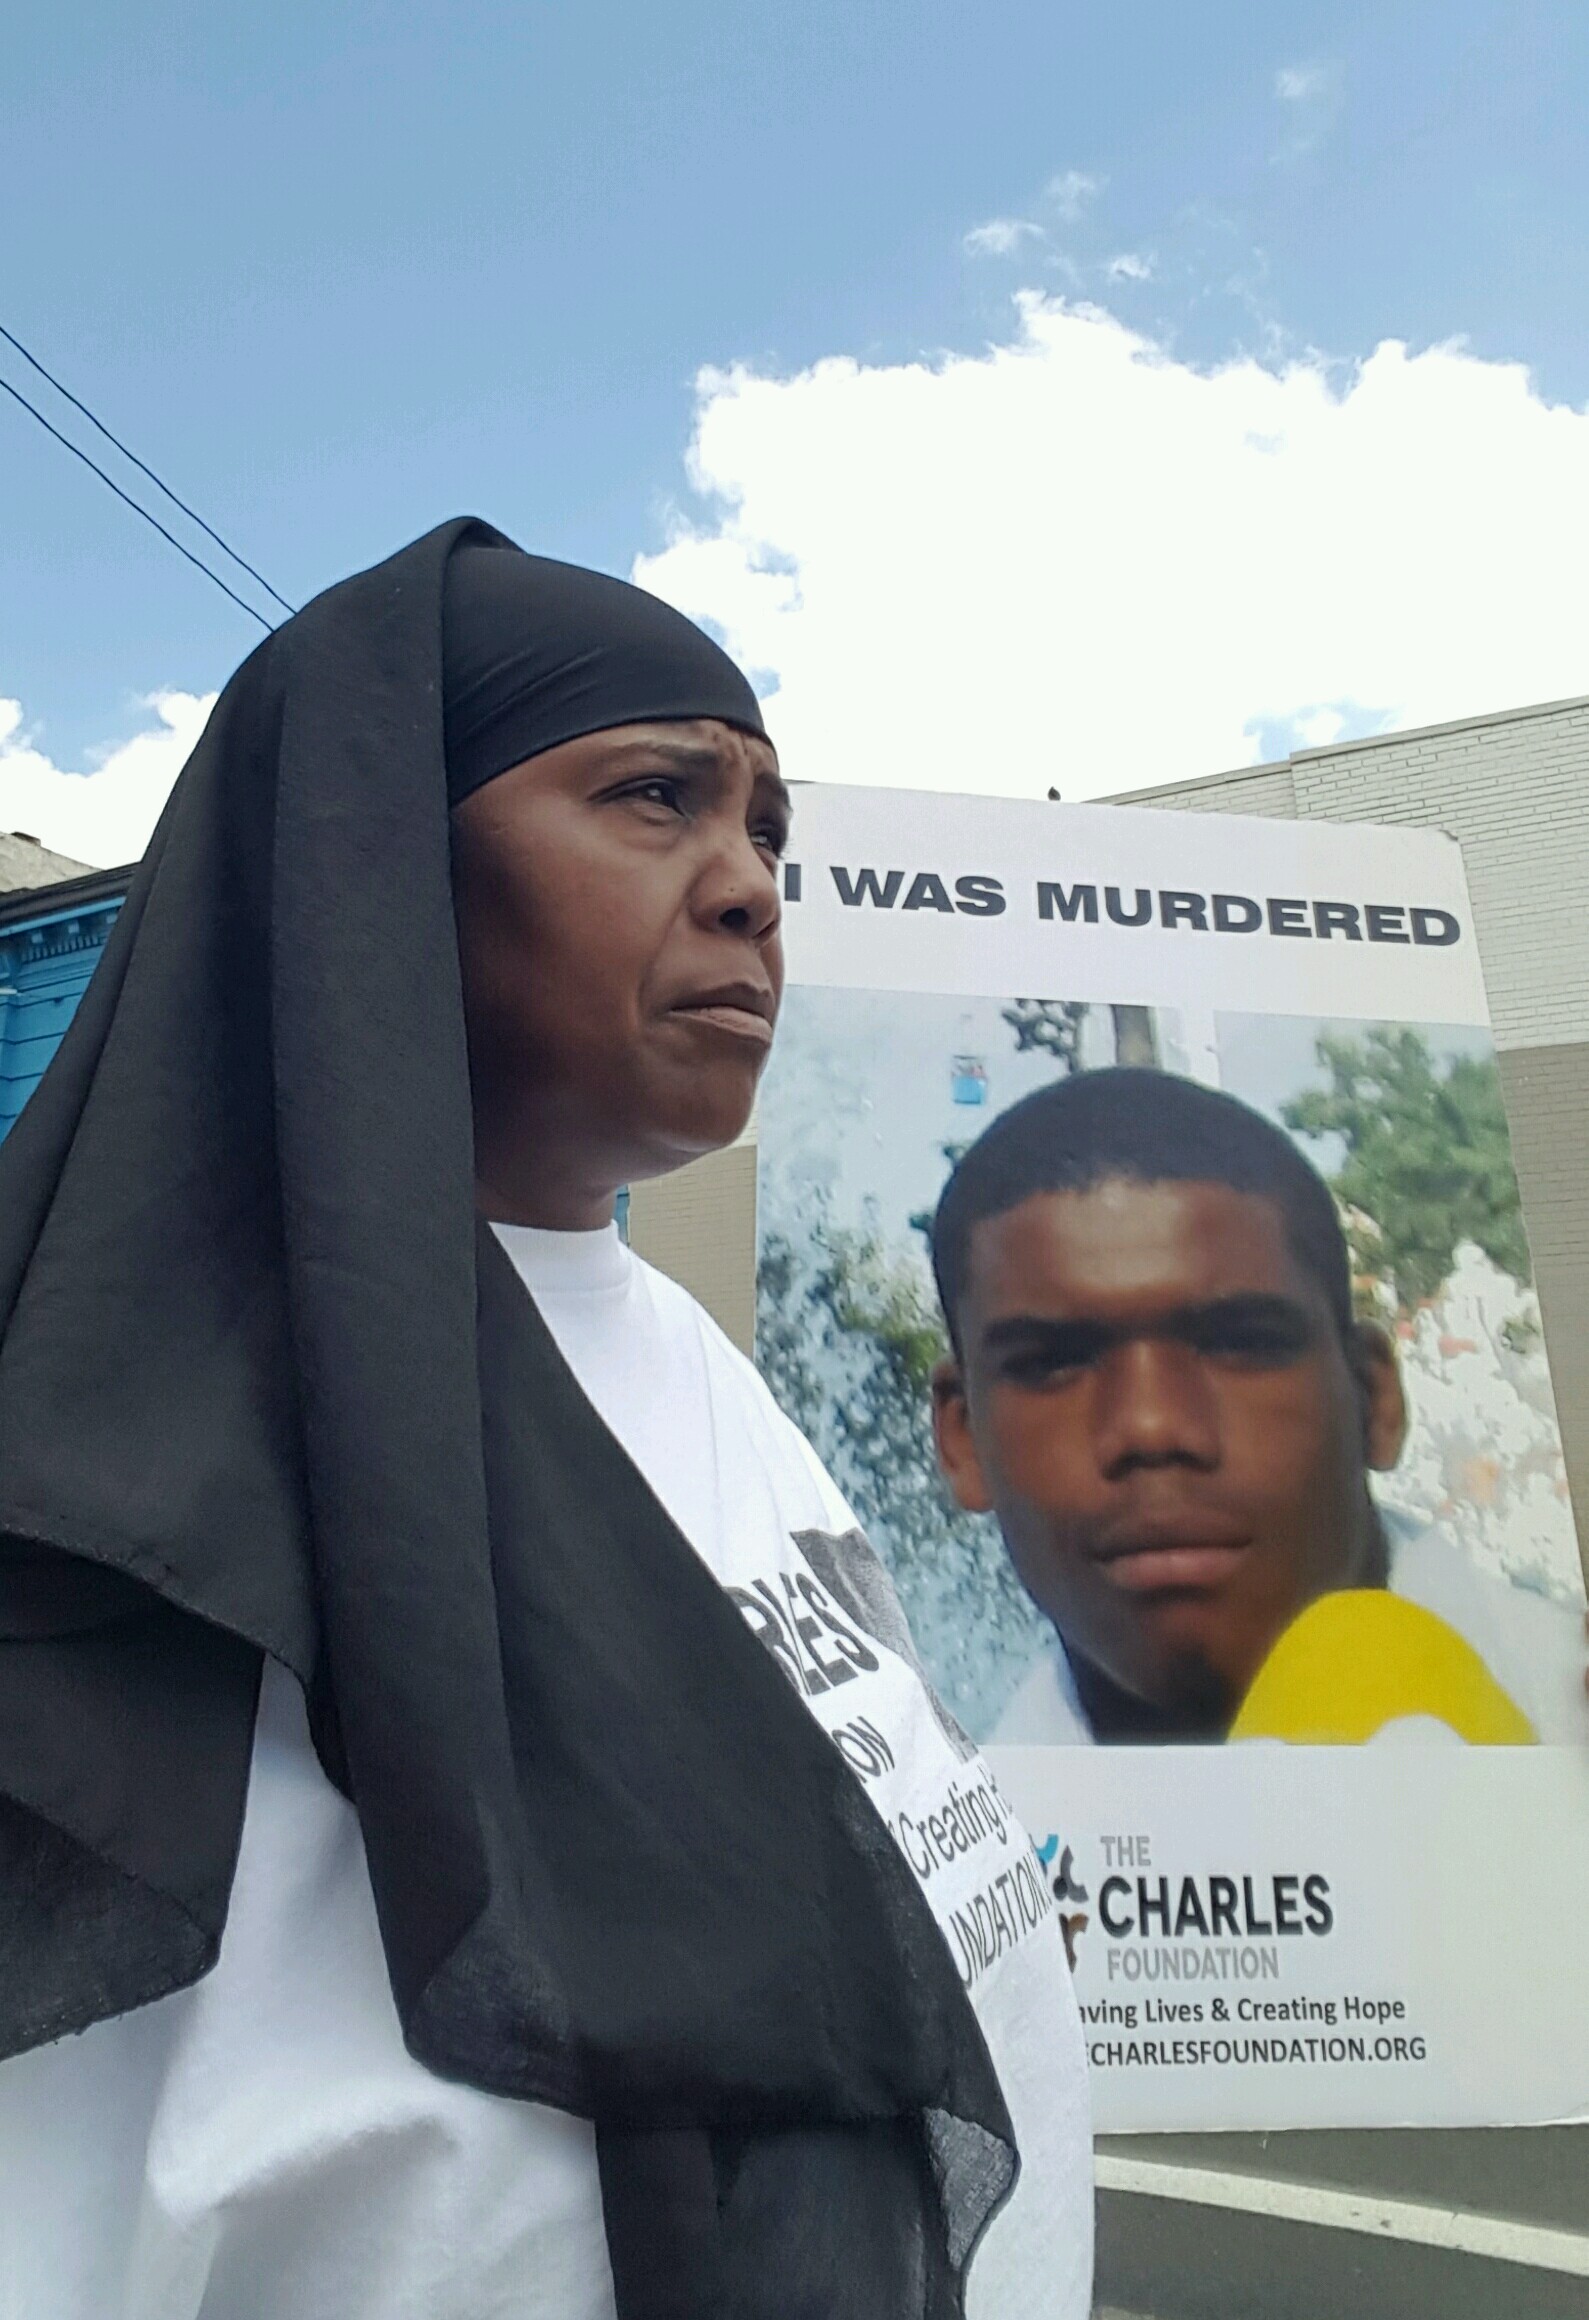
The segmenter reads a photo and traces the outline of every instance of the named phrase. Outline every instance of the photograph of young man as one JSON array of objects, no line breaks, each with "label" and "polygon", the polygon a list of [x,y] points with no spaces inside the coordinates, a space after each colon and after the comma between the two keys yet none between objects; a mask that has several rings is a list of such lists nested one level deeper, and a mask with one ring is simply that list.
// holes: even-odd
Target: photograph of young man
[{"label": "photograph of young man", "polygon": [[953,1350],[934,1377],[935,1427],[943,1473],[962,1508],[995,1513],[1015,1569],[1055,1634],[1006,1707],[992,1737],[1004,1742],[1220,1742],[1278,1640],[1309,1605],[1337,1590],[1381,1590],[1424,1607],[1464,1640],[1543,1741],[1589,1737],[1580,1624],[1572,1612],[1479,1569],[1453,1537],[1384,1514],[1369,1479],[1397,1465],[1409,1416],[1391,1335],[1355,1314],[1346,1238],[1329,1188],[1286,1133],[1229,1095],[1157,1070],[1111,1069],[1057,1081],[1002,1114],[954,1170],[933,1222],[933,1260]]}]

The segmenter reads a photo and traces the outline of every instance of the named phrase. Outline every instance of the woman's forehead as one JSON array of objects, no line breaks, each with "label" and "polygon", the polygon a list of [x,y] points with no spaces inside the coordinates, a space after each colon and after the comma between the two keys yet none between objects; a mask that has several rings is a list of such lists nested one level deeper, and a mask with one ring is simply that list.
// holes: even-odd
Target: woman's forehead
[{"label": "woman's forehead", "polygon": [[483,829],[512,818],[519,803],[556,793],[585,794],[616,780],[652,774],[707,785],[726,799],[745,788],[761,810],[770,802],[788,822],[792,815],[792,798],[779,772],[775,750],[765,738],[716,719],[669,720],[657,719],[600,728],[539,751],[509,766],[454,805],[454,816]]},{"label": "woman's forehead", "polygon": [[656,720],[601,729],[546,755],[573,769],[643,767],[660,765],[683,776],[723,779],[750,777],[759,792],[771,788],[786,813],[792,813],[792,800],[779,771],[776,749],[767,738],[715,719]]},{"label": "woman's forehead", "polygon": [[611,749],[650,748],[678,757],[712,758],[720,761],[747,760],[757,769],[776,774],[778,766],[777,751],[768,737],[716,718],[705,717],[693,719],[651,719],[604,728],[586,738],[593,743]]}]

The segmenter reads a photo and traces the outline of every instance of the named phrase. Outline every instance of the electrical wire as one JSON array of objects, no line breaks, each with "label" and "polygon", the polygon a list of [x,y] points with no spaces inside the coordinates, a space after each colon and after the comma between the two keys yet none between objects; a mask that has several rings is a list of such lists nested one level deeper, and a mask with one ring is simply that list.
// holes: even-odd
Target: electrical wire
[{"label": "electrical wire", "polygon": [[14,333],[0,323],[0,336],[20,354],[35,370],[135,467],[157,486],[167,499],[194,523],[243,571],[256,581],[289,616],[297,610],[232,546],[99,418],[92,409],[61,382]]},{"label": "electrical wire", "polygon": [[112,492],[156,531],[187,560],[208,577],[240,608],[269,632],[273,625],[269,619],[228,585],[226,581],[161,523],[152,513],[126,491],[85,451],[58,428],[11,382],[0,376],[0,389],[10,396],[60,443],[103,481]]}]

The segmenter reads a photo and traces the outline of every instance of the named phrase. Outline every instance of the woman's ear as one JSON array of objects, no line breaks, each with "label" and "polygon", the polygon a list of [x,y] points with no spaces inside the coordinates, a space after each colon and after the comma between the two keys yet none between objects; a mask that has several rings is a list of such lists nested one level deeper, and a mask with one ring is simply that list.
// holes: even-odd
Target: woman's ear
[{"label": "woman's ear", "polygon": [[1351,1350],[1352,1366],[1362,1400],[1366,1462],[1373,1471],[1389,1471],[1398,1463],[1406,1440],[1409,1417],[1395,1344],[1387,1331],[1376,1324],[1361,1321],[1354,1326]]},{"label": "woman's ear", "polygon": [[931,1381],[934,1432],[940,1468],[958,1505],[969,1513],[991,1512],[993,1502],[984,1478],[980,1457],[972,1433],[963,1378],[958,1362],[951,1355],[935,1365]]}]

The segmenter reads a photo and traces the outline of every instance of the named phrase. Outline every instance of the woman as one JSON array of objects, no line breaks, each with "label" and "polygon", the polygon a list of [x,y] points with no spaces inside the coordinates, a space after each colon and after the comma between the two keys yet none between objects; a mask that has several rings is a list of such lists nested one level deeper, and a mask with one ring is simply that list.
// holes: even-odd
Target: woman
[{"label": "woman", "polygon": [[[781,989],[776,865],[789,809],[751,688],[701,632],[639,590],[524,555],[482,525],[455,522],[322,597],[265,643],[230,683],[177,787],[67,1041],[0,1157],[0,2050],[0,2264],[29,2320],[665,2320],[1085,2313],[1091,2239],[1079,2035],[1056,1922],[987,1773],[936,1715],[910,1658],[842,1605],[878,1601],[879,1573],[816,1459],[693,1302],[622,1249],[611,1221],[616,1189],[731,1141],[747,1119]],[[946,1932],[980,1895],[1006,1933],[979,1953],[968,1999]],[[844,1754],[857,1718],[876,1739],[865,1783]]]}]

